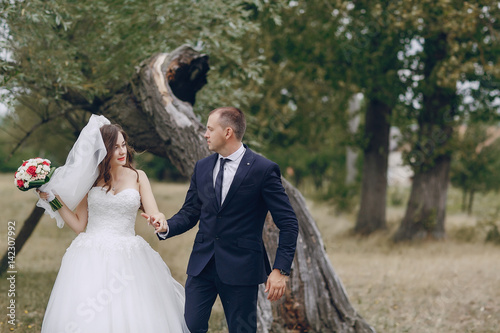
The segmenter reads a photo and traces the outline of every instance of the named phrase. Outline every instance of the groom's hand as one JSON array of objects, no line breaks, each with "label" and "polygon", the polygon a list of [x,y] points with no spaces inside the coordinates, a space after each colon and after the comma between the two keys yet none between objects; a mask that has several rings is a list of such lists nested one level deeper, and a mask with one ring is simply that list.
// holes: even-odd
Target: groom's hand
[{"label": "groom's hand", "polygon": [[161,221],[159,221],[155,226],[155,233],[164,233],[168,231],[169,230],[167,221],[165,220]]},{"label": "groom's hand", "polygon": [[287,276],[281,274],[279,269],[274,269],[269,276],[267,281],[266,286],[265,292],[269,292],[268,297],[267,297],[270,301],[274,301],[278,300],[282,297],[285,292],[286,288],[286,284],[288,280]]}]

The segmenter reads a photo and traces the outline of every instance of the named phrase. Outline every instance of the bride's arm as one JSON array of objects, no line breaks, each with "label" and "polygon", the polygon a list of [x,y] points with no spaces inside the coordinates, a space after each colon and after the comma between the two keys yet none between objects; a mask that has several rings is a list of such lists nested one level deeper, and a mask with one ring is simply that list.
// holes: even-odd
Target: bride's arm
[{"label": "bride's arm", "polygon": [[[62,206],[58,211],[60,215],[68,226],[76,233],[78,234],[84,231],[87,225],[88,219],[88,204],[87,199],[88,193],[85,196],[76,208],[74,212],[69,209],[64,203],[62,199],[56,194],[56,197],[62,205]],[[39,192],[40,198],[47,200],[48,196],[47,192]]]},{"label": "bride's arm", "polygon": [[152,223],[156,221],[166,221],[165,215],[159,211],[156,201],[154,197],[150,183],[147,176],[143,170],[137,170],[139,174],[139,190],[141,197],[141,201],[144,209],[144,213],[153,220]]}]

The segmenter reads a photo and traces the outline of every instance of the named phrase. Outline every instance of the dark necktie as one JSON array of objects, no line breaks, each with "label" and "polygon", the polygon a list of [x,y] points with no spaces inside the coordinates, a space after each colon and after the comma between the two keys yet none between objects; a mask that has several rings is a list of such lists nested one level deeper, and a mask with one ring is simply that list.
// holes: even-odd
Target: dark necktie
[{"label": "dark necktie", "polygon": [[224,158],[220,158],[220,166],[219,171],[216,178],[215,187],[216,198],[218,203],[219,207],[221,207],[222,197],[222,187],[224,170],[224,166],[226,162],[231,160]]}]

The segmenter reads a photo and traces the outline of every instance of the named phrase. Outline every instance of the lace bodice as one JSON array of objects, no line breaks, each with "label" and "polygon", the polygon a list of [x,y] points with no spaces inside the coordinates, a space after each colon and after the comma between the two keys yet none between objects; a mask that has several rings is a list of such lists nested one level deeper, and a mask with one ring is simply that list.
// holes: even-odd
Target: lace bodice
[{"label": "lace bodice", "polygon": [[86,233],[89,234],[101,233],[108,234],[117,234],[125,236],[135,235],[135,222],[138,209],[140,206],[140,195],[138,191],[132,188],[124,189],[115,195],[101,187],[94,187],[89,191],[88,198],[88,221]]}]

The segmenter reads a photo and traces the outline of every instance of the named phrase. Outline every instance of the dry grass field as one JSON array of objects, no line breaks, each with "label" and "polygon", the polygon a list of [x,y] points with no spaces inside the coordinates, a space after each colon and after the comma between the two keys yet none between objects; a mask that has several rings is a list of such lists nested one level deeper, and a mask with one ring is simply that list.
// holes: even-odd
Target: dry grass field
[{"label": "dry grass field", "polygon": [[[499,211],[500,197],[496,195],[478,197],[474,217],[469,217],[460,213],[456,204],[461,200],[457,192],[450,191],[447,224],[448,239],[437,242],[430,241],[406,244],[393,244],[390,239],[404,212],[404,206],[390,206],[388,213],[389,230],[366,238],[360,238],[350,234],[355,216],[335,213],[327,204],[309,202],[309,207],[318,224],[330,259],[335,270],[342,280],[353,305],[378,332],[411,332],[415,333],[438,332],[500,332],[500,246],[484,242],[484,230],[475,226]],[[8,282],[4,276],[0,282],[0,332],[39,332],[46,304],[65,250],[75,236],[69,228],[58,229],[54,221],[44,217],[23,250],[16,256],[16,327],[7,324]],[[15,220],[18,233],[36,201],[34,194],[18,191],[13,187],[12,175],[0,175],[0,245],[2,256],[7,244],[7,222]],[[186,266],[195,230],[170,240],[159,242],[139,216],[135,228],[161,255],[172,271],[175,278],[184,284]],[[187,186],[183,184],[153,183],[153,188],[161,210],[168,216],[176,212],[182,204]],[[211,319],[211,332],[225,332],[220,304],[218,304]],[[405,196],[405,191],[390,195]]]}]

